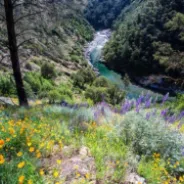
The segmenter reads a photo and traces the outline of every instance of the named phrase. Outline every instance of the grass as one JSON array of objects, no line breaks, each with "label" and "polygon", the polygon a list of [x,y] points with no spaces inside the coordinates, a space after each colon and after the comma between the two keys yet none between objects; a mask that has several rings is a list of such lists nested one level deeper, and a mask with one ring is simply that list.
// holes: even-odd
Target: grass
[{"label": "grass", "polygon": [[[183,143],[182,131],[182,126],[177,131],[175,123],[170,126],[165,127],[163,118],[159,119],[159,115],[155,118],[146,119],[146,113],[152,110],[141,110],[137,113],[131,108],[130,112],[123,114],[115,112],[105,104],[103,103],[96,106],[85,108],[71,108],[56,106],[35,106],[28,109],[20,108],[5,108],[1,107],[0,112],[0,181],[4,184],[14,184],[33,183],[35,184],[64,183],[64,178],[59,177],[62,173],[62,169],[60,165],[63,160],[56,160],[50,164],[45,164],[45,160],[51,160],[59,154],[64,160],[63,151],[65,146],[72,146],[75,152],[67,153],[69,157],[74,156],[77,151],[83,146],[88,147],[92,156],[95,160],[96,174],[96,179],[100,182],[110,184],[120,183],[123,182],[127,174],[133,171],[138,173],[145,178],[148,184],[171,184],[173,183],[180,184],[184,183],[184,157],[180,154]],[[79,184],[89,183],[90,179],[90,172],[89,177],[85,176],[78,181]],[[171,153],[166,153],[169,147],[173,149]],[[75,178],[81,177],[77,172]],[[172,147],[175,140],[176,148]],[[179,142],[178,138],[182,139]],[[134,144],[138,141],[135,147]]]}]

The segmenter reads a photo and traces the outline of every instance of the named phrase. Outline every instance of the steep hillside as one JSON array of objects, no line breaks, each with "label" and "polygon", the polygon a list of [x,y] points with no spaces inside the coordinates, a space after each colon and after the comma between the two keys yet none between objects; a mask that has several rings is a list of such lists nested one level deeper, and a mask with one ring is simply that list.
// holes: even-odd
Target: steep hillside
[{"label": "steep hillside", "polygon": [[[39,8],[39,6],[26,5],[18,6],[15,10],[15,19],[21,16],[29,13],[33,14],[36,12],[42,12],[31,16],[26,17],[16,25],[16,30],[17,34],[21,33],[18,37],[18,43],[28,39],[30,41],[20,47],[20,56],[22,64],[22,68],[33,71],[39,71],[42,64],[47,61],[50,62],[54,62],[56,67],[60,73],[70,74],[74,70],[78,69],[86,63],[83,56],[83,46],[85,42],[91,40],[93,35],[93,29],[85,19],[83,16],[83,9],[85,8],[87,1],[71,0],[72,1],[59,0],[61,1],[56,1],[43,3],[42,9]],[[6,27],[3,22],[0,25],[0,35],[1,39],[0,44],[2,57],[8,54],[7,48],[5,47],[6,43]],[[4,57],[2,64],[5,68],[9,67],[10,63],[8,57]],[[3,9],[2,5],[0,10],[3,14]],[[33,1],[32,4],[36,2],[37,1]]]},{"label": "steep hillside", "polygon": [[88,6],[86,8],[85,13],[86,17],[93,26],[97,29],[103,28],[107,28],[111,27],[113,22],[118,16],[121,12],[123,8],[130,4],[131,0],[89,0]]},{"label": "steep hillside", "polygon": [[141,76],[153,74],[163,74],[174,78],[177,83],[183,84],[184,70],[184,49],[183,45],[184,41],[184,0],[134,0],[130,5],[123,10],[115,25],[115,31],[111,41],[107,45],[104,51],[104,56],[108,66],[122,73],[128,73],[132,76]]}]

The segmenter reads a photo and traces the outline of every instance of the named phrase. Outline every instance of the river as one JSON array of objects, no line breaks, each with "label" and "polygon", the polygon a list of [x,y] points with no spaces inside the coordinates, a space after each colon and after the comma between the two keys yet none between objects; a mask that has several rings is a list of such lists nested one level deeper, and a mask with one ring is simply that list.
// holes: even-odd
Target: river
[{"label": "river", "polygon": [[127,86],[126,87],[122,79],[122,76],[114,71],[107,68],[104,64],[99,61],[101,61],[102,51],[103,48],[110,38],[111,34],[111,32],[112,31],[108,30],[97,31],[92,42],[88,43],[88,44],[85,51],[85,56],[90,65],[96,70],[98,71],[100,75],[104,77],[113,83],[119,86],[119,88],[120,88],[126,91],[128,99],[129,98],[137,98],[142,92],[146,93],[150,93],[153,96],[162,96],[151,91],[131,83]]}]

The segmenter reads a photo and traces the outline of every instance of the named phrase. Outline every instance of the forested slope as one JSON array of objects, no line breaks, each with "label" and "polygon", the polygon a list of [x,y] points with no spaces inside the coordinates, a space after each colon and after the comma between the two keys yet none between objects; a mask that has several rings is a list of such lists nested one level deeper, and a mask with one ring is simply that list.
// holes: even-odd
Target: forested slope
[{"label": "forested slope", "polygon": [[121,12],[123,8],[130,4],[131,0],[89,0],[85,12],[86,17],[89,21],[96,29],[107,28],[111,27],[113,23],[114,19],[115,21],[116,19]]},{"label": "forested slope", "polygon": [[115,24],[115,31],[112,38],[105,48],[104,53],[105,60],[108,66],[122,73],[128,73],[134,76],[138,76],[154,74],[164,74],[171,76],[175,78],[179,78],[183,77],[184,73],[184,31],[184,0],[134,0],[130,5],[123,9],[121,14]]}]

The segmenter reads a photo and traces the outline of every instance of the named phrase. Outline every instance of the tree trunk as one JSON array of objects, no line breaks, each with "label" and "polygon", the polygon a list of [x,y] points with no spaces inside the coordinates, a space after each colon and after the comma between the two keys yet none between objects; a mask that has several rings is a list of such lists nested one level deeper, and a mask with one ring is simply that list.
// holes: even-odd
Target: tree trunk
[{"label": "tree trunk", "polygon": [[22,106],[28,106],[28,102],[24,87],[21,73],[19,59],[18,52],[17,41],[15,31],[15,27],[13,11],[13,7],[12,0],[4,0],[4,5],[6,17],[7,30],[8,34],[9,47],[11,58],[13,73],[16,85],[17,93],[19,100],[19,105]]}]

